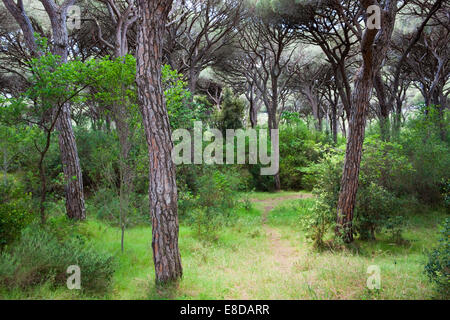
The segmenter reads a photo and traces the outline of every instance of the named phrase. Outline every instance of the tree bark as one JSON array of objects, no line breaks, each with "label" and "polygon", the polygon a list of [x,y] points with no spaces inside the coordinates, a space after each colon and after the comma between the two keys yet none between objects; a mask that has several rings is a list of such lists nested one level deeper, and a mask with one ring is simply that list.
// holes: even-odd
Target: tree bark
[{"label": "tree bark", "polygon": [[[278,108],[278,77],[273,74],[271,75],[272,83],[272,101],[271,106],[268,110],[269,121],[269,134],[271,134],[271,130],[277,130],[278,128],[277,112]],[[276,192],[281,190],[281,185],[280,174],[279,169],[278,171],[274,176],[274,184]]]},{"label": "tree bark", "polygon": [[[360,167],[365,133],[367,111],[373,87],[373,83],[374,77],[381,67],[385,58],[389,42],[391,38],[395,22],[397,7],[397,1],[387,1],[385,7],[382,11],[382,25],[380,30],[374,29],[366,29],[362,37],[361,44],[362,64],[356,75],[354,89],[352,96],[352,106],[353,108],[349,125],[349,133],[346,154],[339,198],[337,209],[337,217],[336,236],[342,238],[344,242],[349,243],[353,241],[353,217],[358,187]],[[379,4],[374,0],[361,0],[362,7],[366,9],[371,5]]]},{"label": "tree bark", "polygon": [[332,110],[331,111],[331,122],[333,141],[336,145],[337,143],[338,134],[337,121],[337,105],[334,103],[333,102],[330,106]]},{"label": "tree bark", "polygon": [[344,167],[344,171],[341,183],[341,187],[338,205],[337,222],[337,228],[336,232],[338,236],[342,237],[345,242],[349,243],[353,241],[353,232],[352,227],[353,215],[358,187],[358,182],[366,124],[366,119],[367,107],[372,87],[372,75],[370,70],[365,70],[361,68],[357,75],[352,100],[352,104],[355,111],[352,114],[349,125],[349,135],[347,144],[346,157]]},{"label": "tree bark", "polygon": [[[56,128],[59,132],[59,145],[66,184],[65,190],[66,194],[66,207],[67,215],[70,219],[77,220],[84,220],[86,216],[82,173],[71,117],[71,105],[67,103],[63,105],[59,118],[56,124]],[[60,56],[62,63],[66,63],[68,59],[68,46],[67,13],[68,7],[74,4],[75,0],[66,0],[61,6],[57,6],[52,0],[44,0],[42,3],[50,19],[52,30],[53,45],[52,50],[53,54]]]},{"label": "tree bark", "polygon": [[389,116],[391,107],[387,99],[386,94],[385,85],[382,79],[380,72],[375,75],[374,85],[378,99],[379,107],[378,114],[381,137],[383,141],[389,141],[390,139]]},{"label": "tree bark", "polygon": [[172,0],[156,0],[152,1],[138,0],[139,29],[137,55],[137,80],[139,101],[148,148],[149,160],[149,189],[150,209],[153,233],[152,243],[156,280],[157,284],[172,282],[182,277],[181,259],[178,244],[178,236],[179,230],[177,209],[177,189],[175,175],[175,166],[172,160],[171,154],[173,147],[170,125],[161,83],[162,52],[163,38],[168,14],[172,4]]}]

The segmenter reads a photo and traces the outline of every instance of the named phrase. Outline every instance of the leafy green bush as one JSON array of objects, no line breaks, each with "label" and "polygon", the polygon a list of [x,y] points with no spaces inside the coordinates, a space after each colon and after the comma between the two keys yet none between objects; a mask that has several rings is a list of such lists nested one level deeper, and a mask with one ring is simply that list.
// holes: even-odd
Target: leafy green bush
[{"label": "leafy green bush", "polygon": [[450,219],[446,218],[440,233],[439,245],[429,254],[429,261],[425,267],[425,271],[429,278],[431,282],[435,283],[437,291],[444,299],[448,299],[450,296]]},{"label": "leafy green bush", "polygon": [[386,224],[393,210],[393,196],[381,186],[372,182],[366,186],[361,186],[358,191],[355,209],[354,229],[359,235],[361,240],[375,240],[375,234],[380,231]]},{"label": "leafy green bush", "polygon": [[121,210],[125,210],[123,216],[126,220],[124,224],[128,227],[149,223],[149,204],[147,195],[131,194],[126,205],[121,204],[119,195],[109,189],[101,188],[89,199],[88,204],[92,213],[94,213],[98,219],[108,222],[111,226],[120,226],[120,218]]},{"label": "leafy green bush", "polygon": [[193,200],[192,208],[188,215],[188,220],[194,227],[197,231],[198,235],[209,240],[214,239],[218,230],[232,221],[232,210],[238,205],[237,197],[238,195],[237,190],[239,183],[239,178],[228,172],[224,173],[216,169],[212,170],[198,179],[198,191]]},{"label": "leafy green bush", "polygon": [[389,217],[384,227],[386,232],[395,243],[399,244],[403,242],[402,233],[406,223],[404,217],[402,216],[392,216],[394,217]]},{"label": "leafy green bush", "polygon": [[316,138],[313,133],[311,133],[306,125],[302,121],[298,121],[295,125],[285,125],[280,128],[280,176],[281,184],[284,189],[300,190],[303,189],[310,189],[311,185],[304,179],[309,166],[318,162],[322,154],[321,149],[325,148],[316,142]]},{"label": "leafy green bush", "polygon": [[31,200],[31,196],[29,193],[25,193],[22,186],[16,183],[12,180],[6,180],[0,183],[0,250],[6,245],[19,238],[21,232],[32,219]]},{"label": "leafy green bush", "polygon": [[113,257],[109,254],[98,251],[86,242],[82,236],[69,239],[58,240],[56,236],[47,230],[34,225],[24,230],[20,241],[0,255],[0,284],[8,288],[13,288],[17,287],[24,288],[48,282],[55,286],[65,286],[68,277],[67,268],[72,265],[79,265],[81,272],[81,284],[82,290],[101,292],[107,290],[110,284],[114,271]]},{"label": "leafy green bush", "polygon": [[317,198],[315,205],[308,211],[309,213],[301,217],[301,227],[306,233],[306,238],[312,241],[316,248],[323,248],[325,245],[326,236],[334,227],[336,223],[336,205],[339,197],[340,179],[342,169],[342,154],[335,153],[325,156],[320,163],[313,166],[310,173],[314,172],[315,178],[317,182],[316,186],[313,191]]},{"label": "leafy green bush", "polygon": [[232,90],[228,88],[225,88],[223,98],[221,105],[221,110],[215,116],[215,124],[216,128],[220,130],[225,134],[227,129],[238,129],[243,128],[242,118],[244,118],[245,102],[241,99],[233,94]]},{"label": "leafy green bush", "polygon": [[[441,138],[439,124],[440,120],[437,111],[435,107],[430,107],[429,111],[427,115],[418,112],[411,120],[407,122],[407,126],[403,129],[397,142],[402,146],[404,153],[411,163],[414,170],[412,177],[412,191],[423,203],[430,204],[440,204],[443,200],[441,191],[442,181],[446,181],[450,179],[450,172],[448,169],[450,166],[450,146],[448,138],[444,142]],[[447,127],[447,133],[450,123],[447,111],[446,115],[444,127]]]},{"label": "leafy green bush", "polygon": [[[361,164],[360,176],[353,223],[355,233],[363,240],[375,240],[375,234],[385,228],[392,217],[400,216],[401,210],[397,205],[400,201],[396,195],[402,195],[409,187],[402,188],[411,177],[412,168],[406,157],[401,154],[402,147],[397,144],[381,141],[378,136],[369,136],[364,145],[364,152]],[[329,150],[327,155],[317,164],[310,166],[308,170],[309,179],[316,182],[313,192],[317,195],[317,204],[302,224],[309,238],[319,247],[324,245],[324,239],[327,233],[332,231],[335,224],[344,159],[344,150],[340,149]],[[397,229],[397,235],[402,234]]]},{"label": "leafy green bush", "polygon": [[183,75],[178,73],[176,70],[172,70],[169,65],[164,65],[162,69],[162,76],[164,93],[166,100],[168,113],[172,131],[183,127],[184,129],[193,128],[193,122],[196,121],[204,120],[205,114],[205,105],[202,101],[194,100],[193,101],[191,92],[187,88],[187,83],[182,80]]}]

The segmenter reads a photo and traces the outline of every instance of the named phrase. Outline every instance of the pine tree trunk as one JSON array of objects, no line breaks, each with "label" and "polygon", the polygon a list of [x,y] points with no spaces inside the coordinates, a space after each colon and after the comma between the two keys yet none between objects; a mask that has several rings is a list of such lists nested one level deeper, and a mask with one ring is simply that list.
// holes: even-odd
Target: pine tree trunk
[{"label": "pine tree trunk", "polygon": [[337,107],[335,103],[334,102],[331,106],[332,110],[331,119],[332,132],[334,145],[335,144],[337,144],[338,133],[337,124]]},{"label": "pine tree trunk", "polygon": [[86,219],[85,202],[84,198],[82,173],[74,133],[72,128],[70,106],[69,104],[65,104],[56,125],[59,132],[59,145],[66,184],[65,190],[66,194],[66,207],[67,215],[70,219],[77,220],[82,220]]},{"label": "pine tree trunk", "polygon": [[[352,96],[352,108],[351,117],[349,123],[349,133],[347,145],[346,155],[337,210],[337,218],[336,235],[344,240],[344,242],[349,243],[353,241],[353,217],[357,194],[361,159],[365,135],[366,117],[374,82],[374,77],[379,71],[383,64],[394,27],[397,10],[397,1],[394,0],[386,3],[382,11],[382,26],[380,30],[374,29],[366,29],[361,40],[361,53],[363,61],[361,66],[356,75],[355,79],[354,90]],[[376,4],[375,0],[360,0],[362,7],[367,9],[368,6]]]},{"label": "pine tree trunk", "polygon": [[352,226],[354,209],[356,200],[356,196],[358,188],[358,182],[366,124],[366,116],[370,95],[372,88],[372,82],[371,73],[367,73],[362,69],[358,72],[353,95],[353,105],[354,111],[350,120],[349,127],[349,135],[347,145],[346,157],[344,167],[344,171],[341,183],[341,187],[338,205],[336,233],[347,243],[353,242],[353,230]]},{"label": "pine tree trunk", "polygon": [[175,175],[175,167],[171,157],[173,145],[169,120],[161,84],[162,46],[166,20],[173,0],[159,0],[151,1],[139,0],[138,4],[139,20],[139,29],[137,55],[137,80],[139,100],[148,147],[149,161],[149,189],[150,209],[153,233],[152,243],[156,280],[158,284],[167,283],[181,278],[182,270],[180,254],[178,244],[178,236],[177,189]]},{"label": "pine tree trunk", "polygon": [[[65,190],[66,194],[66,207],[67,215],[70,219],[77,220],[84,220],[86,216],[82,172],[74,133],[72,125],[71,114],[71,107],[68,103],[63,106],[55,127],[59,132],[59,145],[66,184]],[[67,8],[58,8],[48,7],[48,4],[44,3],[50,18],[52,29],[53,44],[52,53],[61,57],[61,63],[66,63],[68,58],[68,35],[66,22],[67,16]]]}]

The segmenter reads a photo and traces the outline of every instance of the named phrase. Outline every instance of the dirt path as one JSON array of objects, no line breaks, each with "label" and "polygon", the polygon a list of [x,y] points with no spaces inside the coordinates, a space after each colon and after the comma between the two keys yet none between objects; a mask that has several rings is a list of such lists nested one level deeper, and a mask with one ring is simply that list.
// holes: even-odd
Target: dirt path
[{"label": "dirt path", "polygon": [[297,249],[290,244],[289,241],[283,239],[280,233],[275,229],[267,225],[267,219],[270,212],[276,207],[285,201],[290,200],[311,198],[312,194],[299,194],[295,195],[291,195],[272,199],[266,199],[262,200],[252,199],[252,203],[258,203],[264,205],[264,210],[262,216],[262,221],[263,227],[270,242],[270,247],[272,252],[274,265],[281,272],[286,273],[290,273],[293,264],[298,256]]}]

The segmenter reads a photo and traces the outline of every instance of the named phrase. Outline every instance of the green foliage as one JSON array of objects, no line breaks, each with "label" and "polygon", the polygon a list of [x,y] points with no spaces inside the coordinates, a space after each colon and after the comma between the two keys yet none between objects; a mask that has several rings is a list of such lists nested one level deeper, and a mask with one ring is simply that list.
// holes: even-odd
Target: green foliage
[{"label": "green foliage", "polygon": [[162,69],[163,88],[166,101],[169,118],[172,130],[182,128],[186,129],[193,128],[194,121],[205,120],[205,114],[204,110],[205,106],[203,102],[197,102],[192,97],[192,95],[187,88],[187,83],[182,80],[182,75],[175,70],[172,70],[170,66],[164,65]]},{"label": "green foliage", "polygon": [[448,209],[450,209],[450,179],[444,180],[444,178],[441,184],[441,191],[444,204],[444,206]]},{"label": "green foliage", "polygon": [[[360,176],[353,223],[355,233],[359,235],[361,240],[374,240],[376,233],[386,228],[395,238],[401,235],[402,225],[393,223],[401,218],[401,209],[399,196],[403,196],[410,187],[410,181],[413,170],[408,160],[402,153],[402,147],[395,143],[381,141],[377,136],[368,136],[364,145],[364,152],[361,164]],[[309,180],[315,181],[316,185],[313,192],[317,195],[317,203],[311,214],[303,223],[303,227],[307,232],[308,236],[318,247],[323,246],[327,233],[332,233],[335,224],[344,159],[344,149],[331,150],[318,164],[310,166],[308,170]]]},{"label": "green foliage", "polygon": [[438,294],[442,296],[443,299],[448,299],[450,296],[450,219],[446,218],[440,232],[439,244],[429,255],[429,261],[425,267],[425,271],[429,278],[431,282],[435,283]]},{"label": "green foliage", "polygon": [[135,86],[136,70],[136,59],[131,55],[125,55],[127,56],[112,59],[108,56],[98,60],[94,60],[91,62],[95,65],[94,72],[91,72],[90,77],[92,79],[92,83],[91,87],[96,90],[95,97],[96,101],[106,105],[115,104],[120,104],[121,107],[136,108],[136,104],[137,94]]},{"label": "green foliage", "polygon": [[355,230],[359,235],[361,240],[375,240],[375,234],[380,231],[388,221],[389,217],[393,214],[393,202],[394,204],[393,196],[385,189],[381,186],[373,182],[372,182],[366,186],[361,186],[358,191],[357,198],[357,202],[355,210],[355,215],[354,226]]},{"label": "green foliage", "polygon": [[215,116],[215,127],[225,133],[227,129],[239,129],[243,128],[243,124],[242,119],[244,118],[245,102],[234,94],[232,90],[226,87],[223,94],[223,100],[221,104],[221,110]]},{"label": "green foliage", "polygon": [[[441,192],[442,182],[450,179],[450,172],[448,169],[450,166],[450,149],[449,140],[442,141],[440,134],[438,112],[435,107],[430,107],[427,115],[420,113],[416,113],[414,117],[408,121],[406,126],[402,131],[397,142],[402,145],[405,154],[408,158],[414,170],[412,177],[411,191],[423,202],[429,204],[437,204],[443,201]],[[448,114],[444,121],[448,132],[450,122],[448,122]]]},{"label": "green foliage", "polygon": [[148,213],[149,213],[148,196],[132,193],[129,197],[129,202],[126,207],[121,204],[119,195],[110,189],[102,188],[95,192],[95,194],[89,199],[88,203],[91,214],[95,215],[98,219],[106,222],[113,226],[120,226],[120,218],[121,210],[125,210],[125,214],[121,216],[125,218],[124,224],[127,228],[150,223]]},{"label": "green foliage", "polygon": [[24,192],[23,186],[11,180],[0,182],[0,251],[4,246],[9,244],[18,239],[22,230],[32,221],[31,198],[31,194]]},{"label": "green foliage", "polygon": [[338,152],[326,155],[320,163],[312,166],[310,173],[314,172],[314,179],[317,183],[313,191],[317,198],[313,207],[308,210],[306,214],[301,217],[301,227],[305,232],[306,238],[310,240],[316,248],[324,248],[327,234],[334,229],[336,218],[336,207],[339,195],[340,185],[340,179],[342,171],[342,154]]},{"label": "green foliage", "polygon": [[399,196],[410,194],[413,183],[413,176],[415,171],[407,155],[405,155],[404,146],[395,142],[388,142],[382,141],[379,135],[367,136],[364,143],[364,147],[363,156],[361,164],[360,183],[363,187],[369,186],[373,182],[382,187],[394,195]]},{"label": "green foliage", "polygon": [[237,191],[239,183],[239,178],[231,173],[227,172],[222,172],[216,169],[213,169],[198,179],[198,190],[195,196],[191,198],[192,203],[188,218],[188,222],[194,226],[199,236],[207,240],[213,240],[217,235],[217,231],[226,225],[230,223],[233,217],[232,213],[238,204],[237,199],[238,195]]},{"label": "green foliage", "polygon": [[118,181],[119,155],[119,148],[117,136],[100,130],[89,130],[81,128],[76,130],[77,146],[83,173],[83,178],[85,187],[94,190],[108,185],[111,179],[111,175],[114,175],[113,180]]},{"label": "green foliage", "polygon": [[384,227],[386,232],[388,233],[390,237],[396,244],[400,244],[404,241],[402,237],[402,233],[404,230],[406,223],[406,219],[402,216],[392,216],[394,217],[389,217]]},{"label": "green foliage", "polygon": [[11,289],[19,287],[23,289],[48,282],[53,286],[65,286],[68,275],[67,268],[72,265],[78,265],[81,270],[81,284],[82,290],[94,292],[104,292],[110,285],[114,270],[113,256],[99,251],[85,241],[84,237],[72,237],[68,239],[59,240],[51,231],[33,225],[23,231],[21,240],[0,255],[0,284]]},{"label": "green foliage", "polygon": [[295,120],[295,124],[282,126],[280,130],[280,176],[281,184],[284,189],[300,190],[311,188],[311,181],[305,179],[306,174],[310,165],[318,162],[322,154],[321,150],[325,148],[316,141],[316,135],[310,132],[308,128],[304,122],[297,118],[290,119],[293,121]]}]

